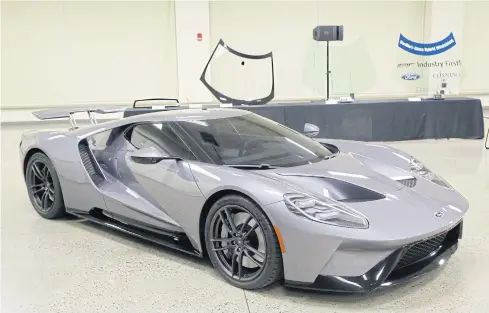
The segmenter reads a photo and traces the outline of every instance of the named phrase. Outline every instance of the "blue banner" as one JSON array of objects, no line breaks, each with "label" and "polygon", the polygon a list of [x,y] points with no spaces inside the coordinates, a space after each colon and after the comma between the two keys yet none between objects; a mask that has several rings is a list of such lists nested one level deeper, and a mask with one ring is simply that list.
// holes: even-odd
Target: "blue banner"
[{"label": "blue banner", "polygon": [[419,43],[408,39],[400,33],[398,47],[408,52],[413,54],[426,56],[435,55],[442,53],[450,49],[456,45],[456,42],[452,31],[447,37],[437,42],[433,43]]}]

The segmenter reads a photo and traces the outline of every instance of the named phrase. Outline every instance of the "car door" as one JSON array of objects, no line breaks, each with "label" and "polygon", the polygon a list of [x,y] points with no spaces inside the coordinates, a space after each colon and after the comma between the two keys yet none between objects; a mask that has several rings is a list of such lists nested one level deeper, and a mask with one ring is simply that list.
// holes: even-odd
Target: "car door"
[{"label": "car door", "polygon": [[[205,200],[193,177],[188,162],[196,158],[188,147],[174,130],[169,122],[160,122],[158,123],[144,123],[133,126],[127,133],[126,138],[132,145],[134,149],[123,151],[118,154],[117,166],[121,182],[128,187],[129,193],[135,198],[139,198],[146,205],[128,205],[127,202],[118,207],[111,207],[114,213],[160,228],[174,230],[178,227],[184,230],[185,219],[189,210],[200,210]],[[148,158],[134,157],[136,151],[148,148],[158,151],[161,155],[173,157],[166,159],[160,159],[150,162]]]}]

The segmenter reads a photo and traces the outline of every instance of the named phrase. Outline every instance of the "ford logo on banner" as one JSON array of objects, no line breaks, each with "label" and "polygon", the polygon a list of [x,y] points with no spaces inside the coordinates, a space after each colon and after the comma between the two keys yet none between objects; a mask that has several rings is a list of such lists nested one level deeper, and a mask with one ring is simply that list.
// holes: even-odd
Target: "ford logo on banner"
[{"label": "ford logo on banner", "polygon": [[406,73],[402,75],[401,78],[405,80],[416,80],[420,78],[420,75],[416,73]]},{"label": "ford logo on banner", "polygon": [[426,56],[435,55],[442,53],[450,49],[456,45],[456,42],[452,31],[447,37],[437,42],[431,43],[421,43],[415,42],[406,38],[406,37],[401,34],[399,36],[398,47],[408,52],[413,54]]}]

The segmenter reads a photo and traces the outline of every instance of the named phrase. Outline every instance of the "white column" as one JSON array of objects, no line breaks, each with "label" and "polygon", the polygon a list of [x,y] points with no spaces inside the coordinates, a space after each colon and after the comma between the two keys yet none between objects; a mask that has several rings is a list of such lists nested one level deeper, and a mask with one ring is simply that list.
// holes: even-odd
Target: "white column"
[{"label": "white column", "polygon": [[[177,45],[178,79],[179,98],[181,102],[208,102],[212,101],[212,95],[200,81],[200,76],[210,56],[210,37],[209,14],[209,0],[193,1],[175,0],[176,39]],[[202,41],[197,41],[197,33],[202,33]]]},{"label": "white column", "polygon": [[438,41],[444,38],[452,32],[456,41],[456,45],[446,52],[427,58],[428,62],[439,62],[439,66],[430,67],[429,74],[429,89],[430,93],[440,89],[443,78],[447,84],[447,88],[445,90],[446,94],[458,94],[460,87],[460,75],[463,69],[463,34],[465,10],[466,3],[463,1],[450,2],[440,1],[434,1],[426,4],[426,25],[427,29],[425,41],[429,43]]}]

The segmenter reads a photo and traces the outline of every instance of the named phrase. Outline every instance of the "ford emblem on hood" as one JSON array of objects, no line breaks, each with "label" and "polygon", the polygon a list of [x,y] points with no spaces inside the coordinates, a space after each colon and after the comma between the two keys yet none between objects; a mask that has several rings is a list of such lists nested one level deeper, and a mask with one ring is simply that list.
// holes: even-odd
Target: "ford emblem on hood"
[{"label": "ford emblem on hood", "polygon": [[420,78],[420,75],[416,73],[406,73],[402,75],[402,79],[407,80],[416,80]]}]

